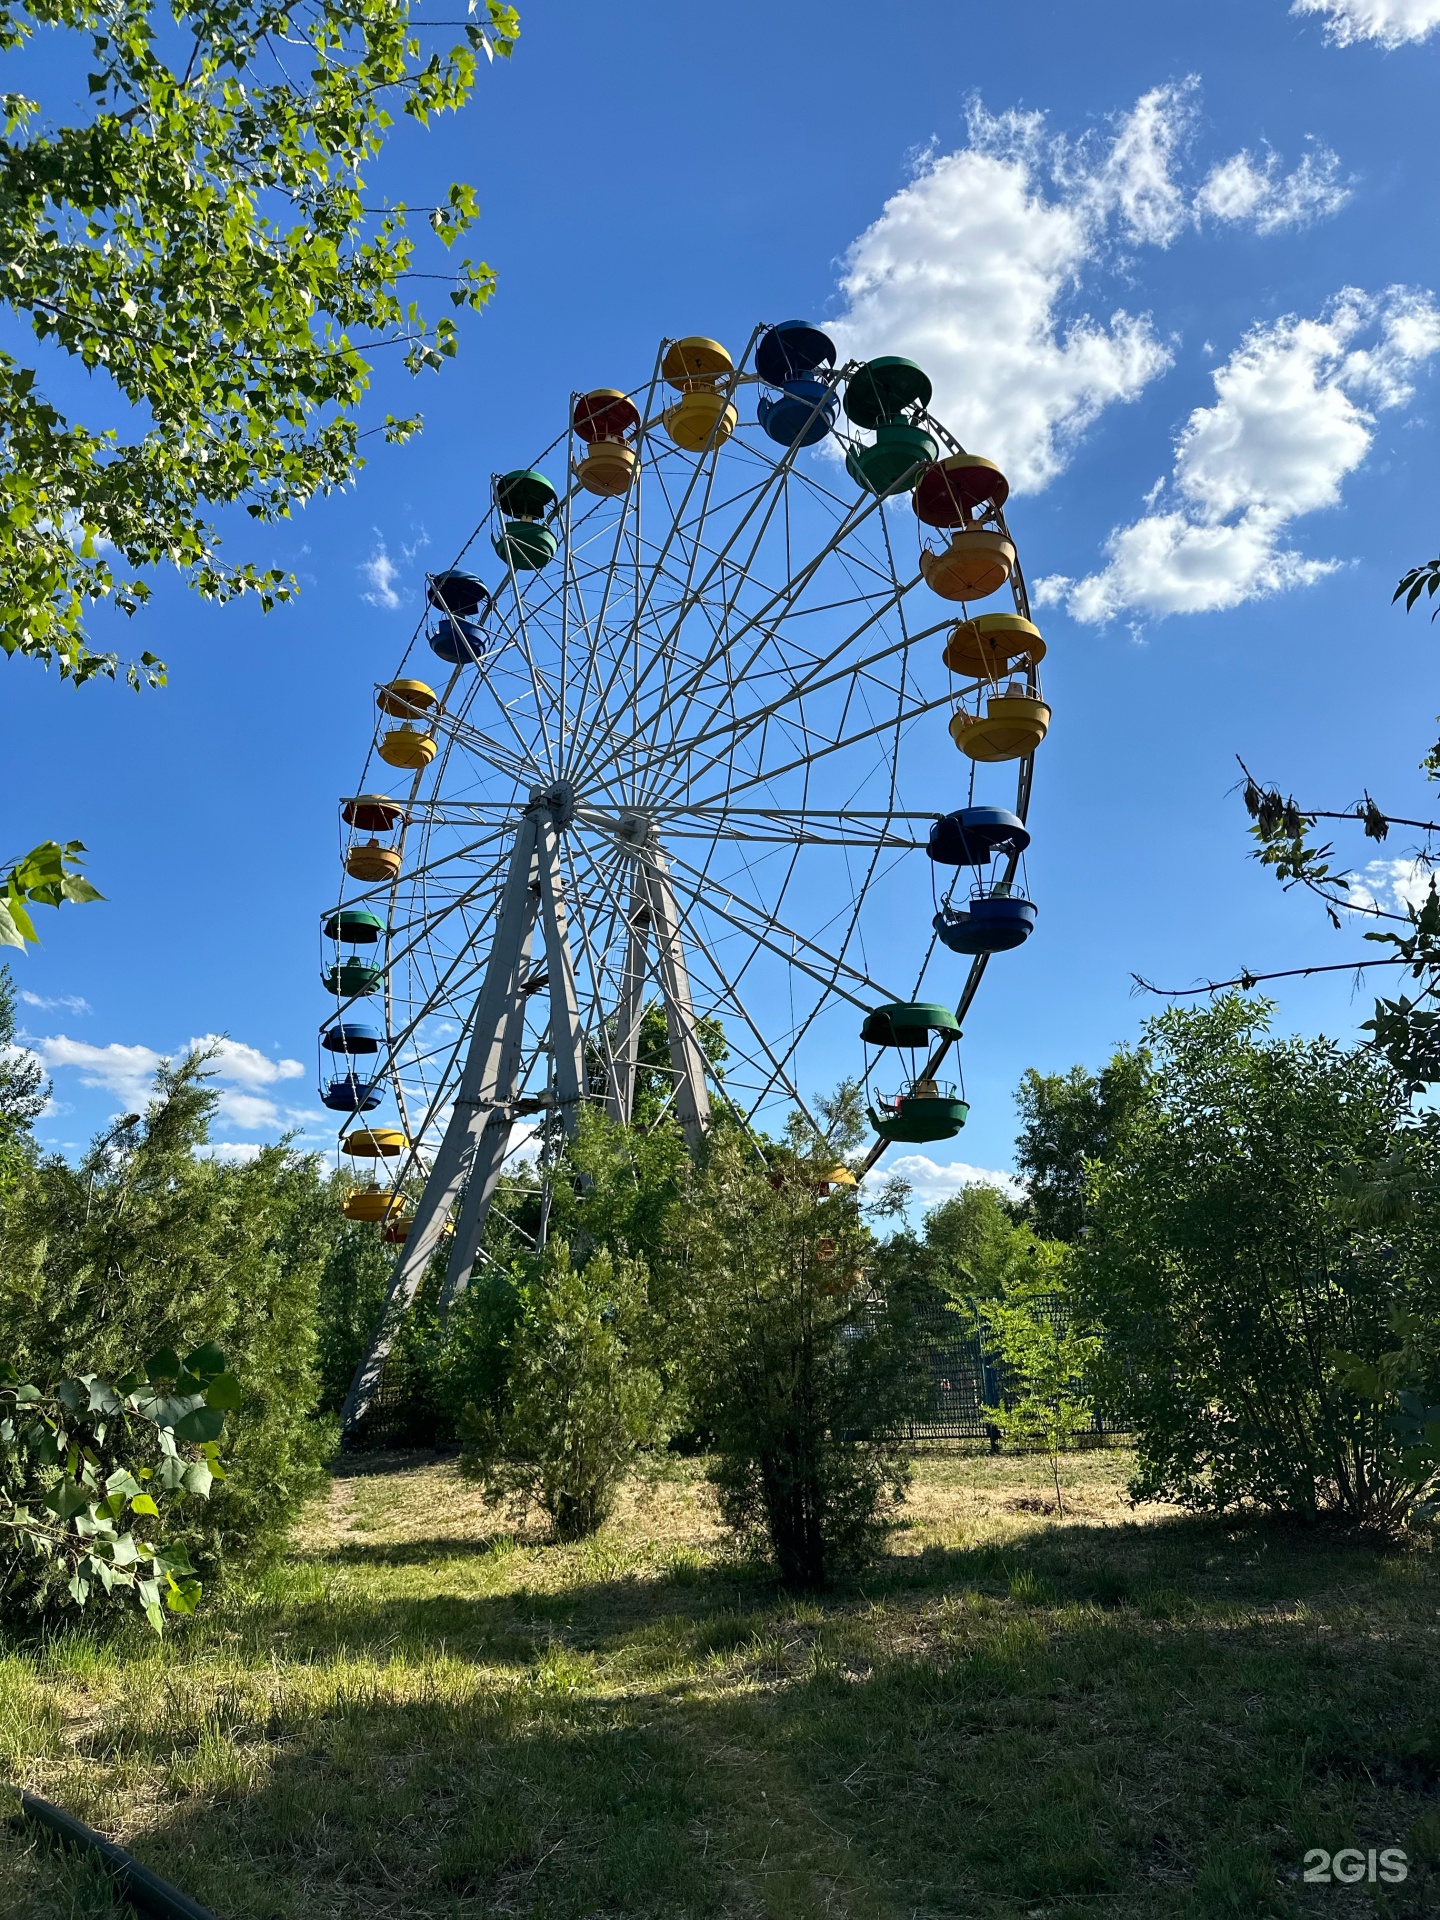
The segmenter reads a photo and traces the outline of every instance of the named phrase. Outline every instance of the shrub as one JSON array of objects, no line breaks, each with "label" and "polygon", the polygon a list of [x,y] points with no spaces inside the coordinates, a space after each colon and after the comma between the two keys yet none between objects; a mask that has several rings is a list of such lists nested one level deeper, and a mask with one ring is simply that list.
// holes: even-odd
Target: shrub
[{"label": "shrub", "polygon": [[202,1512],[189,1518],[181,1534],[202,1571],[213,1574],[223,1562],[253,1563],[279,1550],[302,1503],[325,1483],[322,1463],[334,1444],[334,1427],[314,1418],[317,1282],[334,1223],[332,1196],[315,1160],[280,1145],[238,1166],[200,1157],[216,1100],[199,1054],[157,1074],[156,1093],[144,1116],[128,1115],[100,1137],[77,1167],[56,1158],[35,1161],[5,1190],[0,1235],[0,1351],[25,1378],[47,1380],[95,1373],[113,1379],[127,1368],[133,1354],[221,1343],[245,1387],[243,1402],[232,1417],[228,1475]]},{"label": "shrub", "polygon": [[503,1405],[469,1405],[461,1417],[462,1469],[484,1483],[487,1495],[539,1506],[549,1518],[556,1539],[575,1540],[592,1534],[609,1514],[619,1486],[639,1446],[652,1436],[661,1395],[657,1376],[635,1355],[634,1344],[646,1307],[644,1268],[599,1249],[582,1268],[573,1267],[567,1242],[556,1237],[518,1298],[519,1312],[507,1343],[509,1360]]},{"label": "shrub", "polygon": [[840,1569],[860,1564],[873,1552],[908,1479],[904,1448],[894,1437],[914,1398],[905,1301],[866,1284],[863,1268],[871,1245],[852,1190],[817,1196],[816,1180],[835,1160],[789,1161],[772,1177],[737,1140],[717,1140],[693,1199],[675,1266],[694,1303],[687,1333],[689,1393],[695,1417],[713,1436],[715,1456],[710,1472],[726,1522],[743,1537],[766,1542],[785,1584],[802,1590],[822,1586]]},{"label": "shrub", "polygon": [[162,1600],[170,1613],[193,1613],[202,1593],[184,1543],[162,1537],[184,1501],[206,1499],[215,1480],[224,1478],[218,1447],[227,1411],[239,1403],[243,1391],[218,1348],[207,1345],[181,1360],[165,1351],[114,1382],[90,1374],[46,1387],[20,1381],[13,1368],[0,1364],[0,1609],[7,1615],[46,1616],[91,1602],[138,1603],[157,1634],[163,1628]]},{"label": "shrub", "polygon": [[1078,1322],[1064,1284],[1064,1247],[1040,1243],[1029,1271],[1010,1280],[1000,1298],[983,1302],[978,1309],[980,1321],[1003,1367],[1005,1386],[1002,1401],[985,1409],[1002,1435],[1018,1444],[1043,1450],[1050,1460],[1058,1513],[1064,1510],[1058,1458],[1092,1419],[1094,1404],[1089,1379],[1099,1359],[1100,1340]]},{"label": "shrub", "polygon": [[[1394,1316],[1414,1312],[1433,1323],[1440,1300],[1440,1266],[1434,1257],[1437,1154],[1429,1131],[1411,1122],[1403,1085],[1388,1064],[1368,1049],[1345,1050],[1326,1040],[1269,1039],[1267,1006],[1231,996],[1205,1009],[1168,1012],[1149,1025],[1154,1070],[1148,1093],[1089,1172],[1087,1232],[1074,1251],[1075,1285],[1106,1330],[1106,1372],[1113,1397],[1136,1431],[1140,1465],[1133,1491],[1208,1510],[1246,1501],[1297,1515],[1330,1514],[1386,1530],[1401,1521],[1424,1483],[1407,1463],[1384,1410],[1354,1387],[1356,1364],[1373,1364],[1395,1345]],[[1409,1216],[1374,1205],[1398,1158],[1415,1168]]]}]

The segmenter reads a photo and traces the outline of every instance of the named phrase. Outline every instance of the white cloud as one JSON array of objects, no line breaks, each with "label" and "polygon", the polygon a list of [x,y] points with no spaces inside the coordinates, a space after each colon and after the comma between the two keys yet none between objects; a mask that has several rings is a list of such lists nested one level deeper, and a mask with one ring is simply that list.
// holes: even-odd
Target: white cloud
[{"label": "white cloud", "polygon": [[305,1070],[301,1062],[287,1058],[272,1060],[257,1049],[220,1035],[208,1034],[189,1041],[186,1051],[214,1050],[214,1057],[208,1065],[219,1079],[252,1088],[302,1076]]},{"label": "white cloud", "polygon": [[218,1142],[207,1144],[195,1150],[197,1158],[243,1163],[255,1160],[265,1149],[264,1143],[242,1142]]},{"label": "white cloud", "polygon": [[1294,519],[1338,504],[1343,479],[1363,462],[1373,442],[1374,412],[1401,406],[1412,397],[1414,376],[1440,346],[1440,310],[1429,293],[1396,287],[1377,297],[1344,288],[1316,319],[1289,317],[1255,328],[1213,376],[1216,404],[1195,410],[1178,437],[1169,487],[1171,503],[1110,534],[1105,568],[1079,581],[1051,575],[1035,585],[1038,605],[1061,603],[1081,622],[1101,623],[1128,609],[1156,615],[1224,609],[1323,577],[1341,563],[1309,559],[1282,544]]},{"label": "white cloud", "polygon": [[225,1127],[237,1127],[249,1130],[279,1126],[280,1115],[274,1103],[262,1096],[222,1087],[219,1093],[217,1111],[218,1123]]},{"label": "white cloud", "polygon": [[360,596],[368,603],[388,611],[398,610],[403,602],[396,585],[401,579],[400,570],[390,556],[384,538],[376,531],[377,544],[369,558],[362,562],[359,571],[370,588]]},{"label": "white cloud", "polygon": [[913,181],[887,202],[879,218],[850,248],[840,282],[847,309],[831,328],[844,355],[899,353],[916,359],[933,379],[935,411],[976,451],[1000,463],[1016,491],[1037,491],[1062,471],[1075,440],[1109,404],[1134,399],[1172,358],[1146,318],[1118,309],[1106,322],[1064,311],[1085,269],[1099,258],[1107,225],[1118,210],[1132,228],[1164,229],[1170,215],[1156,183],[1156,113],[1146,96],[1096,163],[1082,162],[1063,144],[1046,140],[1040,114],[989,114],[976,102],[969,112],[969,146],[922,162]]},{"label": "white cloud", "polygon": [[35,1050],[48,1070],[75,1069],[80,1071],[82,1085],[104,1089],[118,1096],[131,1110],[143,1107],[152,1090],[153,1076],[163,1057],[159,1052],[142,1045],[128,1046],[118,1043],[100,1046],[73,1040],[62,1034],[35,1041]]},{"label": "white cloud", "polygon": [[1013,1175],[1000,1171],[983,1169],[963,1162],[939,1163],[922,1154],[905,1154],[882,1162],[868,1178],[878,1185],[897,1175],[911,1187],[914,1201],[923,1207],[931,1207],[954,1197],[972,1185],[985,1185],[997,1188],[1008,1198],[1019,1199],[1024,1190]]},{"label": "white cloud", "polygon": [[78,1070],[82,1085],[104,1089],[119,1097],[130,1110],[142,1110],[152,1095],[154,1075],[163,1058],[178,1059],[191,1050],[215,1048],[215,1056],[210,1065],[220,1084],[218,1116],[221,1125],[254,1129],[279,1125],[280,1115],[276,1105],[253,1090],[304,1074],[302,1063],[288,1058],[272,1059],[253,1047],[216,1035],[202,1036],[166,1054],[147,1046],[116,1043],[100,1046],[73,1040],[63,1034],[34,1041],[36,1055],[48,1070]]},{"label": "white cloud", "polygon": [[1440,24],[1440,0],[1293,0],[1292,14],[1319,14],[1325,16],[1326,37],[1342,47],[1370,39],[1389,49],[1425,40]]},{"label": "white cloud", "polygon": [[1360,875],[1352,880],[1349,891],[1349,904],[1360,910],[1379,908],[1386,912],[1403,913],[1409,908],[1419,909],[1431,889],[1434,864],[1417,857],[1372,860]]},{"label": "white cloud", "polygon": [[1339,211],[1351,197],[1351,188],[1340,179],[1340,162],[1333,152],[1317,145],[1288,176],[1282,172],[1279,156],[1269,150],[1259,164],[1247,149],[1212,167],[1195,198],[1196,216],[1228,223],[1252,225],[1262,236],[1289,227],[1303,226]]},{"label": "white cloud", "polygon": [[92,1012],[91,1005],[81,996],[63,996],[47,997],[38,995],[28,990],[20,990],[19,999],[26,1005],[43,1011],[62,1010],[79,1015]]},{"label": "white cloud", "polygon": [[359,570],[369,589],[361,596],[367,603],[387,611],[395,611],[414,596],[402,584],[420,551],[429,544],[428,534],[421,528],[412,544],[401,544],[401,564],[390,556],[385,536],[376,527],[374,531],[376,544],[369,558],[361,563]]},{"label": "white cloud", "polygon": [[968,145],[946,155],[929,154],[847,253],[840,284],[847,306],[831,328],[844,354],[900,353],[918,360],[933,380],[935,410],[974,450],[998,461],[1017,492],[1037,492],[1063,471],[1080,436],[1107,407],[1135,399],[1173,360],[1149,318],[1118,307],[1106,320],[1074,308],[1082,283],[1124,244],[1167,246],[1205,219],[1249,223],[1264,233],[1316,217],[1344,203],[1336,156],[1319,147],[1287,176],[1273,154],[1258,162],[1245,152],[1214,168],[1198,189],[1183,176],[1196,131],[1198,83],[1193,79],[1149,90],[1102,134],[1075,141],[1048,136],[1042,114],[1013,111],[992,115],[976,100],[968,113]]}]

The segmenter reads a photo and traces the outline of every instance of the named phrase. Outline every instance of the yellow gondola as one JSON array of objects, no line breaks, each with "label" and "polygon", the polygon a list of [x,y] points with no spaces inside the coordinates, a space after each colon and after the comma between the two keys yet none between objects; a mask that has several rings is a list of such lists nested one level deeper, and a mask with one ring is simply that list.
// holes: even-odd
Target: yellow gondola
[{"label": "yellow gondola", "polygon": [[358,1128],[342,1138],[340,1144],[343,1151],[354,1156],[392,1158],[401,1154],[407,1146],[406,1137],[401,1130],[392,1127]]},{"label": "yellow gondola", "polygon": [[377,1223],[386,1220],[396,1205],[395,1195],[389,1190],[375,1186],[353,1189],[342,1202],[342,1213],[346,1219],[358,1222]]},{"label": "yellow gondola", "polygon": [[344,864],[346,873],[351,877],[367,883],[381,882],[392,879],[399,873],[403,858],[397,849],[384,847],[375,838],[366,841],[352,846],[346,852]]},{"label": "yellow gondola", "polygon": [[376,700],[379,710],[385,715],[405,719],[414,719],[436,704],[437,696],[434,690],[424,682],[414,679],[398,679],[380,687],[377,691]]},{"label": "yellow gondola", "polygon": [[1021,687],[1009,688],[988,698],[984,716],[961,709],[951,720],[948,728],[957,746],[972,759],[986,763],[1018,759],[1034,752],[1047,735],[1051,714],[1050,706],[1038,696]]},{"label": "yellow gondola", "polygon": [[1002,679],[1021,662],[1034,666],[1046,656],[1046,644],[1037,628],[1027,619],[1015,613],[985,613],[955,624],[947,636],[944,651],[944,663],[951,672],[969,678]]},{"label": "yellow gondola", "polygon": [[427,731],[419,731],[407,724],[384,734],[378,748],[379,756],[389,765],[412,771],[424,770],[434,758],[438,750],[435,735]]},{"label": "yellow gondola", "polygon": [[739,420],[736,408],[719,389],[720,382],[733,372],[733,363],[726,349],[716,341],[700,336],[690,336],[670,343],[660,368],[667,383],[678,390],[683,398],[665,411],[663,419],[667,433],[681,450],[696,453],[721,445],[729,438]]},{"label": "yellow gondola", "polygon": [[971,527],[956,532],[947,547],[938,552],[927,549],[920,555],[920,570],[928,586],[940,596],[951,600],[968,601],[984,598],[1002,588],[1010,578],[1016,555],[1014,545],[1005,535],[991,528]]}]

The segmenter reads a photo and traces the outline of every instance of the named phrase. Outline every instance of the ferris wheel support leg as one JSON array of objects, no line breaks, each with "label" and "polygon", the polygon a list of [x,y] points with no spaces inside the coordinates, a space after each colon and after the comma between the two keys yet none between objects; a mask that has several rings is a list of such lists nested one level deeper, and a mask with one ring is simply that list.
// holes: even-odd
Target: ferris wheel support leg
[{"label": "ferris wheel support leg", "polygon": [[[342,1432],[350,1433],[371,1405],[401,1320],[423,1280],[456,1199],[469,1176],[481,1209],[465,1271],[467,1277],[509,1138],[523,1033],[524,1001],[521,990],[539,901],[534,880],[537,846],[537,824],[529,816],[521,822],[504,887],[493,942],[475,1012],[469,1048],[452,1112],[393,1274],[378,1329],[351,1382],[341,1416]],[[453,1253],[445,1290],[449,1296],[455,1262]],[[462,1216],[471,1212],[468,1189]],[[483,1172],[494,1163],[488,1184]]]},{"label": "ferris wheel support leg", "polygon": [[586,1064],[573,957],[568,940],[567,915],[558,850],[558,831],[552,814],[545,813],[538,820],[538,854],[541,920],[543,928],[551,1012],[551,1042],[559,1111],[568,1136],[575,1137],[586,1083]]},{"label": "ferris wheel support leg", "polygon": [[622,993],[618,1008],[606,1111],[611,1119],[628,1127],[633,1115],[639,1030],[643,1013],[647,968],[648,929],[651,916],[644,881],[638,877],[632,891],[628,920],[628,939]]},{"label": "ferris wheel support leg", "polygon": [[646,855],[645,875],[655,933],[671,1063],[676,1079],[675,1109],[691,1155],[697,1157],[710,1126],[710,1109],[703,1050],[700,1046],[674,893],[663,854],[652,844]]}]

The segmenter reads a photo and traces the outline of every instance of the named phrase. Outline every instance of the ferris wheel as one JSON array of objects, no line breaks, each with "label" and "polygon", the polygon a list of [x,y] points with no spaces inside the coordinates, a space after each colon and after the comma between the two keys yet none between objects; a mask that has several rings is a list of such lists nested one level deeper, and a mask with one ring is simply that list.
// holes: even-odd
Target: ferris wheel
[{"label": "ferris wheel", "polygon": [[[558,436],[530,466],[495,476],[487,515],[454,565],[426,580],[428,612],[394,678],[376,688],[377,732],[358,791],[340,804],[346,896],[322,921],[334,1013],[321,1030],[323,1101],[346,1118],[340,1148],[390,1175],[350,1192],[347,1215],[375,1221],[398,1249],[386,1313],[342,1415],[352,1429],[372,1400],[398,1322],[449,1234],[442,1305],[467,1286],[489,1211],[517,1155],[574,1130],[586,1102],[630,1123],[642,1083],[648,1120],[670,1115],[696,1152],[721,1108],[754,1134],[796,1111],[825,1138],[806,1101],[807,1061],[877,1047],[869,1109],[877,1144],[951,1138],[965,1121],[964,1088],[938,1078],[991,954],[1021,945],[1036,921],[1022,878],[1033,754],[1050,723],[1037,672],[1044,651],[1005,518],[1006,479],[929,414],[931,382],[915,363],[892,356],[841,365],[823,330],[790,322],[756,329],[738,360],[707,337],[662,341],[647,383],[571,395]],[[1004,781],[1005,804],[976,791],[977,776]],[[1008,587],[1013,611],[973,610]],[[424,1183],[413,1211],[398,1197]]]}]

